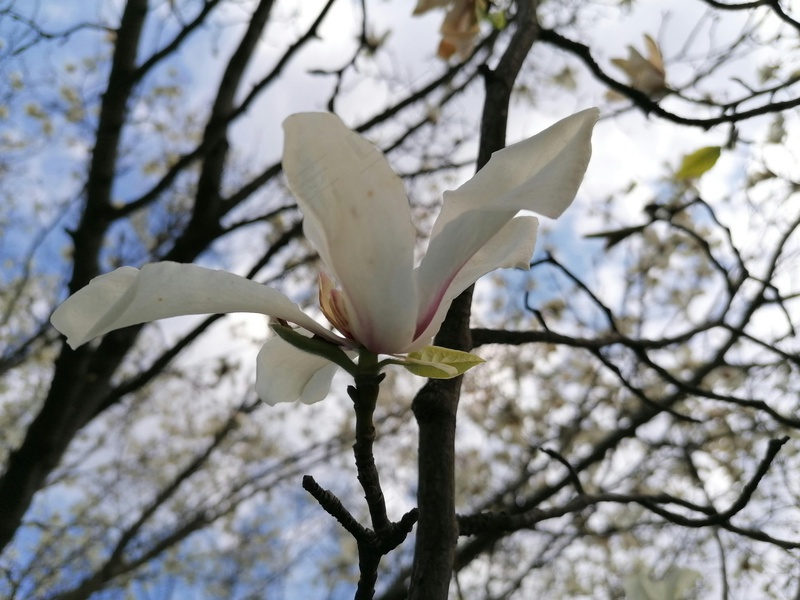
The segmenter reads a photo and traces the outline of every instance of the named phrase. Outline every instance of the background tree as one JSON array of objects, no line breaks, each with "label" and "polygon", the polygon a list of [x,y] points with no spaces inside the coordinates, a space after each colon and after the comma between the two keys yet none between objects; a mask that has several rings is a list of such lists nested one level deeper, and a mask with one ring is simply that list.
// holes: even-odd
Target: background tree
[{"label": "background tree", "polygon": [[[180,1],[129,0],[64,8],[48,2],[1,3],[0,168],[3,174],[0,399],[3,474],[0,483],[0,591],[8,598],[352,597],[360,574],[354,541],[298,484],[305,473],[336,494],[357,521],[371,527],[352,464],[353,418],[343,378],[331,398],[315,406],[261,407],[251,391],[255,350],[268,333],[265,320],[250,316],[191,318],[118,331],[76,351],[69,350],[47,321],[57,303],[113,267],[167,259],[226,268],[281,287],[300,302],[314,304],[315,255],[302,236],[299,215],[281,178],[279,124],[290,112],[330,109],[378,144],[405,176],[423,239],[440,192],[462,181],[495,150],[587,105],[601,104],[604,117],[595,135],[595,159],[576,205],[539,245],[530,274],[496,273],[455,305],[438,341],[476,351],[489,361],[460,380],[423,386],[392,371],[377,402],[375,458],[392,520],[420,506],[419,533],[381,561],[377,597],[405,598],[410,580],[419,598],[421,567],[430,565],[456,598],[620,598],[655,577],[699,597],[796,597],[798,532],[798,284],[797,193],[798,19],[788,2],[475,3],[457,1],[413,18],[411,3]],[[442,535],[424,535],[443,522],[459,533],[451,575]],[[433,482],[431,472],[454,477],[452,494]],[[446,458],[453,442],[456,468],[451,476]]]}]

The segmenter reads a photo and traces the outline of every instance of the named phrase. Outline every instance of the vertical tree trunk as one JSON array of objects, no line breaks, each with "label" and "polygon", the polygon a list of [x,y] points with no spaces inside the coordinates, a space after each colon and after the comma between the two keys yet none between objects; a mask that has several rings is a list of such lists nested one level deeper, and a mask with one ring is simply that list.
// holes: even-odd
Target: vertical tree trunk
[{"label": "vertical tree trunk", "polygon": [[[120,139],[128,108],[128,101],[136,79],[136,61],[142,32],[148,9],[148,0],[128,0],[117,33],[117,41],[108,86],[103,98],[86,189],[86,206],[78,229],[73,233],[74,247],[74,270],[69,287],[71,294],[88,283],[98,272],[98,258],[104,237],[111,220],[111,196]],[[0,479],[0,552],[11,541],[37,490],[41,488],[46,477],[58,462],[81,422],[91,395],[81,388],[88,373],[91,354],[88,350],[73,352],[64,346],[56,363],[54,377],[42,410],[33,421],[21,446],[10,454],[6,471]],[[90,381],[88,387],[95,387],[98,382]]]},{"label": "vertical tree trunk", "polygon": [[[418,466],[419,471],[418,502],[419,514],[415,551],[408,600],[447,600],[458,534],[455,509],[455,439],[456,417],[462,377],[452,379],[429,381],[416,396],[412,408],[419,427]],[[536,0],[523,0],[518,3],[517,29],[496,69],[492,71],[487,68],[484,74],[486,93],[482,118],[480,144],[477,165],[478,170],[487,163],[492,153],[504,147],[509,105],[514,83],[523,63],[539,33],[536,17]],[[435,341],[437,345],[468,351],[472,347],[469,327],[472,290],[471,286],[454,301]]]}]

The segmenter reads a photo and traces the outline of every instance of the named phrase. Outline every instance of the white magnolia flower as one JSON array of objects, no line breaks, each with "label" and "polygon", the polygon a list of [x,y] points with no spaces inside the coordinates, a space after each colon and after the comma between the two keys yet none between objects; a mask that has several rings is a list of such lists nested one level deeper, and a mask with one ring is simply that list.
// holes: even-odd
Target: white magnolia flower
[{"label": "white magnolia flower", "polygon": [[486,6],[476,7],[476,0],[419,0],[413,12],[414,15],[422,14],[432,9],[444,7],[448,9],[440,30],[442,37],[438,50],[438,56],[445,60],[449,59],[453,54],[457,54],[462,61],[468,58],[474,47],[476,37],[480,34],[479,17],[479,11],[486,12]]},{"label": "white magnolia flower", "polygon": [[[645,34],[644,38],[647,51],[647,58],[643,57],[633,46],[628,46],[628,59],[616,58],[612,59],[612,63],[628,75],[630,86],[655,99],[663,98],[667,91],[665,67],[659,46],[651,36]],[[608,96],[612,99],[619,99],[623,98],[616,91]]]},{"label": "white magnolia flower", "polygon": [[304,313],[283,294],[264,285],[227,272],[191,265],[166,262],[148,264],[139,269],[124,267],[96,278],[64,302],[50,319],[72,348],[119,328],[179,315],[242,312],[261,313],[298,326],[317,339],[295,337],[293,345],[276,336],[267,341],[258,356],[256,391],[267,404],[296,400],[311,403],[326,397],[336,365],[348,366],[331,353],[310,353],[299,349],[297,339],[319,346],[398,356],[423,349],[438,331],[452,300],[481,276],[502,266],[527,268],[534,246],[538,222],[535,217],[515,215],[524,208],[555,219],[568,207],[575,195],[591,156],[590,136],[599,111],[592,108],[567,118],[535,136],[495,153],[487,165],[459,189],[446,193],[425,257],[414,266],[415,233],[403,184],[378,149],[345,126],[337,116],[325,113],[296,114],[285,121],[284,172],[304,218],[304,233],[318,251],[325,270],[320,277],[320,308],[341,335],[332,332]]}]

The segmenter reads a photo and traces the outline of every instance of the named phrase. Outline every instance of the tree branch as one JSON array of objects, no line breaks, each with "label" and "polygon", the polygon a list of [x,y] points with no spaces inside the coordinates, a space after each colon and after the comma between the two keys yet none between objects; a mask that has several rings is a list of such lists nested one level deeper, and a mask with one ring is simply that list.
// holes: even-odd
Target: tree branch
[{"label": "tree branch", "polygon": [[647,114],[652,113],[668,121],[684,125],[700,127],[706,130],[723,123],[735,123],[763,115],[781,112],[800,106],[800,97],[780,102],[772,102],[753,109],[739,112],[727,112],[716,117],[703,119],[684,117],[670,112],[663,108],[646,94],[636,89],[621,83],[606,74],[592,56],[591,49],[587,46],[569,39],[552,30],[542,28],[541,35],[541,40],[563,49],[578,57],[597,78],[614,90],[622,94],[630,99]]},{"label": "tree branch", "polygon": [[[10,454],[5,472],[0,480],[0,552],[10,542],[32,500],[34,494],[57,463],[74,435],[93,411],[97,396],[87,392],[83,387],[90,370],[91,351],[86,347],[75,353],[64,345],[56,361],[53,379],[42,409],[32,422],[20,447]],[[111,195],[122,128],[127,114],[127,105],[135,80],[136,57],[148,7],[148,0],[127,0],[117,34],[117,40],[106,92],[103,97],[87,183],[85,209],[77,229],[72,234],[74,245],[74,269],[68,288],[72,294],[88,283],[99,272],[98,260],[104,237],[111,220]],[[96,371],[88,381],[107,381],[129,346],[123,342],[116,354],[103,356],[96,366],[113,369],[107,372]]]},{"label": "tree branch", "polygon": [[[418,491],[419,523],[408,600],[443,600],[447,598],[455,554],[458,527],[455,516],[455,437],[456,417],[462,377],[447,380],[432,380],[425,384],[412,402],[412,410],[419,426],[418,474],[419,482]],[[477,162],[478,170],[487,163],[492,153],[504,147],[509,104],[514,81],[539,32],[536,16],[537,2],[526,0],[518,3],[517,28],[495,70],[483,69],[486,91],[481,126],[481,136]],[[469,322],[472,291],[471,286],[454,301],[435,341],[437,345],[463,350],[471,349]]]}]

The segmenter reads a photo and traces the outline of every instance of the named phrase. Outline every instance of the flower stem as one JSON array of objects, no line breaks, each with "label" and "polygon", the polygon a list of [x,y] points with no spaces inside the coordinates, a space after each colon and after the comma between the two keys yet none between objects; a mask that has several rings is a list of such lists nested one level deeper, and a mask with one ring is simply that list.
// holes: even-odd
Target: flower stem
[{"label": "flower stem", "polygon": [[[376,431],[373,420],[373,416],[378,397],[380,383],[384,376],[380,372],[377,356],[364,349],[359,353],[358,370],[354,377],[355,385],[348,387],[348,394],[353,401],[356,417],[355,443],[353,447],[359,481],[364,491],[374,531],[378,534],[389,530],[390,524],[373,454],[373,445],[376,438]],[[359,567],[360,575],[355,600],[370,600],[373,596],[381,553],[359,539]]]},{"label": "flower stem", "polygon": [[353,401],[356,417],[355,443],[353,447],[359,481],[364,491],[374,530],[378,533],[387,528],[390,524],[373,454],[373,445],[376,438],[376,431],[373,421],[373,416],[377,402],[380,384],[384,377],[379,371],[377,356],[363,349],[359,356],[358,372],[355,376],[355,386],[348,387],[348,393]]},{"label": "flower stem", "polygon": [[353,401],[356,414],[356,441],[353,447],[359,480],[364,491],[372,522],[372,529],[363,526],[352,516],[334,494],[318,485],[311,475],[303,477],[303,486],[319,503],[331,515],[355,538],[358,548],[360,576],[354,600],[371,600],[374,596],[378,569],[382,556],[392,551],[404,541],[417,521],[418,513],[416,509],[409,510],[396,524],[389,520],[376,466],[373,455],[373,445],[376,438],[376,429],[372,420],[377,402],[380,384],[384,377],[380,372],[381,366],[376,355],[362,349],[354,378],[355,384],[346,390]]}]

